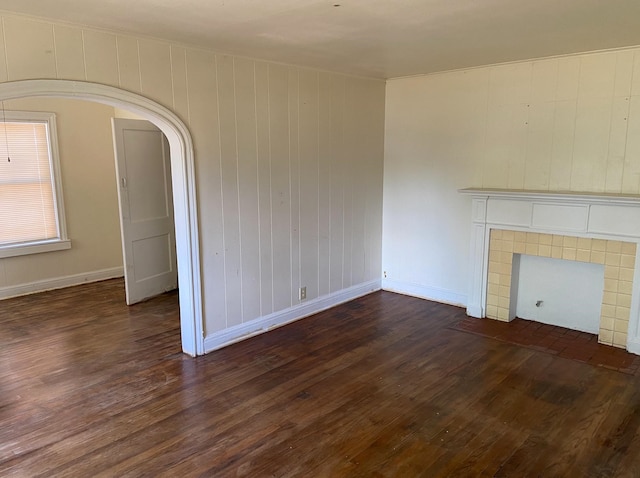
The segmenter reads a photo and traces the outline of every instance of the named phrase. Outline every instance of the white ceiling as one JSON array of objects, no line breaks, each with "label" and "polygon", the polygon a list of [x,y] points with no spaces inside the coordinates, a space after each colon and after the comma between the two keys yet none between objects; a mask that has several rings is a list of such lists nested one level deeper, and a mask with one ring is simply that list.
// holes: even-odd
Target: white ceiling
[{"label": "white ceiling", "polygon": [[4,10],[166,39],[228,53],[373,77],[386,78],[449,70],[510,61],[628,46],[640,45],[640,0],[146,0],[2,0],[0,7]]}]

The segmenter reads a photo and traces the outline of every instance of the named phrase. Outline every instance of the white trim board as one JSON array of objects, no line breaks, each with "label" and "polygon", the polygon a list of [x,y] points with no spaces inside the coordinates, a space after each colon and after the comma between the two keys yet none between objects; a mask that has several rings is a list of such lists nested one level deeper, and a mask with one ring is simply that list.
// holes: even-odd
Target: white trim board
[{"label": "white trim board", "polygon": [[381,289],[381,281],[378,279],[356,285],[291,307],[215,333],[207,336],[204,341],[204,353],[208,353],[234,343],[301,319]]},{"label": "white trim board", "polygon": [[29,283],[10,286],[0,288],[0,300],[15,297],[37,293],[57,289],[116,278],[123,277],[124,273],[123,266],[101,270],[41,280]]},{"label": "white trim board", "polygon": [[447,289],[436,288],[414,283],[407,282],[390,279],[382,279],[382,288],[383,290],[411,296],[460,307],[465,307],[467,302],[467,296]]},{"label": "white trim board", "polygon": [[627,346],[627,351],[633,353],[637,355],[640,355],[640,339],[637,338],[639,337],[632,337],[628,339]]}]

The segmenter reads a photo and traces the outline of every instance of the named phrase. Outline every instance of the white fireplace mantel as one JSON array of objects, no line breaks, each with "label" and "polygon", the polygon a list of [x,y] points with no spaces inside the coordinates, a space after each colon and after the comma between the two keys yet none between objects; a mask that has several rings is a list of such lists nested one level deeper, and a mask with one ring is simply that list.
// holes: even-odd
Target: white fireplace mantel
[{"label": "white fireplace mantel", "polygon": [[[467,307],[467,314],[474,317],[483,318],[486,312],[489,236],[491,229],[500,229],[632,242],[640,245],[640,196],[632,195],[526,191],[522,190],[478,189],[469,188],[458,190],[462,194],[470,196],[472,200],[469,289]],[[640,286],[640,261],[636,260],[629,323],[627,350],[640,355],[640,302],[639,298]]]}]

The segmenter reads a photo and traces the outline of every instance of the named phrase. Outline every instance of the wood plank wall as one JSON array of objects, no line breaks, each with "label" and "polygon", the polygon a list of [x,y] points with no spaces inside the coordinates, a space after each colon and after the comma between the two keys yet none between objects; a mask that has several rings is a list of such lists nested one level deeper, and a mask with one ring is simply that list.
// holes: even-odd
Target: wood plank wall
[{"label": "wood plank wall", "polygon": [[297,305],[299,287],[306,286],[308,300],[380,277],[384,108],[384,82],[229,56],[158,40],[65,25],[18,16],[3,15],[0,30],[0,81],[41,78],[85,80],[119,87],[149,97],[177,113],[189,127],[195,146],[206,330],[208,334]]}]

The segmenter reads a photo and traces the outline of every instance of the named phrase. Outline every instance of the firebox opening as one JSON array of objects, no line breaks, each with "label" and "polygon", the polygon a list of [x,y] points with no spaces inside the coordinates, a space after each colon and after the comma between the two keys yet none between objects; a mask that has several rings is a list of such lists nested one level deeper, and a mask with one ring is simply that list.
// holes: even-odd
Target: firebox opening
[{"label": "firebox opening", "polygon": [[[604,284],[604,265],[521,254],[518,261],[514,256],[514,269],[512,277],[517,278],[517,296],[512,295],[512,300],[516,300],[515,315],[520,318],[544,323],[595,334],[599,333]],[[519,272],[515,270],[517,264],[519,264]]]}]

